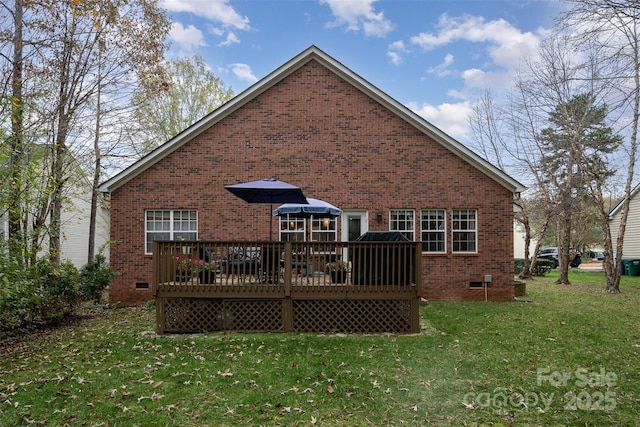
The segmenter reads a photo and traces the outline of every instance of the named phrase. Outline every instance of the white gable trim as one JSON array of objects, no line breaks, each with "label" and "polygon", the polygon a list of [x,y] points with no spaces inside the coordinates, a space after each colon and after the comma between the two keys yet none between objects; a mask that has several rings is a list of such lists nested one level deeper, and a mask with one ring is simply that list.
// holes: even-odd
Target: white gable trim
[{"label": "white gable trim", "polygon": [[[609,219],[612,220],[614,216],[616,216],[622,207],[623,203],[625,199],[622,199],[621,201],[617,203],[615,207],[609,212]],[[635,188],[631,190],[630,196],[630,200],[633,200],[640,191],[640,184],[638,184]]]}]

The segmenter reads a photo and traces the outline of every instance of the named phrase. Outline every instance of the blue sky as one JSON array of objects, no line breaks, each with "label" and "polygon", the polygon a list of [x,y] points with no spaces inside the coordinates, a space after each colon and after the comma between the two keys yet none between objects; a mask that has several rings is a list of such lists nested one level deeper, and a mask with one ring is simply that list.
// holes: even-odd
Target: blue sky
[{"label": "blue sky", "polygon": [[487,89],[496,92],[509,87],[520,58],[534,54],[537,45],[552,26],[554,18],[563,6],[562,2],[549,0],[444,0],[279,0],[161,0],[161,6],[167,10],[172,20],[171,38],[171,58],[200,54],[215,74],[238,94],[245,89],[311,45],[315,45],[374,85],[462,142],[468,139],[468,115],[475,100]]}]

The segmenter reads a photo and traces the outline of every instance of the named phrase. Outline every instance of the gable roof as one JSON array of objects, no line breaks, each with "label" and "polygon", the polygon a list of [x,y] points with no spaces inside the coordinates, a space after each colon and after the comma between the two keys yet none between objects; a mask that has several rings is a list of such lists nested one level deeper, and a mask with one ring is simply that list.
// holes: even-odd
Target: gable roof
[{"label": "gable roof", "polygon": [[459,157],[466,161],[510,191],[516,193],[526,190],[524,185],[490,163],[376,87],[315,46],[312,45],[276,69],[265,77],[159,147],[99,186],[98,190],[102,192],[112,192],[149,168],[185,144],[288,76],[311,61],[316,61],[355,87],[393,112],[407,122]]},{"label": "gable roof", "polygon": [[[610,221],[619,212],[622,207],[623,203],[626,199],[624,198],[618,202],[610,211],[608,215]],[[640,191],[640,183],[637,185],[631,190],[629,200],[630,198],[630,201],[634,199]]]}]

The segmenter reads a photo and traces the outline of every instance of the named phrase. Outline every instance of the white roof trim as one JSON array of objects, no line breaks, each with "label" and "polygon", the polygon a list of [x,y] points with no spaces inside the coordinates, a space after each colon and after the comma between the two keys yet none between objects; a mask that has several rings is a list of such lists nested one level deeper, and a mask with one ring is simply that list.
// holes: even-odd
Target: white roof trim
[{"label": "white roof trim", "polygon": [[446,148],[512,192],[517,193],[525,190],[525,186],[472,151],[379,89],[374,86],[315,46],[311,46],[224,104],[135,163],[101,184],[98,190],[104,192],[112,192],[149,168],[159,161],[239,108],[312,60],[317,61],[363,92],[383,105]]},{"label": "white roof trim", "polygon": [[[618,202],[611,210],[608,215],[610,220],[613,219],[613,218],[622,207],[625,198],[624,198]],[[633,199],[640,191],[640,184],[636,185],[631,191],[630,194],[630,199]]]}]

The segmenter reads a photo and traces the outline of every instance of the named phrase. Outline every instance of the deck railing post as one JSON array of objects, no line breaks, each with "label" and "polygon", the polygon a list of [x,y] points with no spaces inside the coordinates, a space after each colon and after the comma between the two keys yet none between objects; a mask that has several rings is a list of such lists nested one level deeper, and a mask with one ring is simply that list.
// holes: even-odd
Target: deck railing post
[{"label": "deck railing post", "polygon": [[166,298],[156,298],[156,323],[157,327],[156,330],[157,334],[164,334],[166,328],[165,307],[164,303]]},{"label": "deck railing post", "polygon": [[293,311],[293,301],[291,296],[286,296],[282,301],[282,314],[283,330],[286,332],[294,332]]},{"label": "deck railing post", "polygon": [[159,242],[155,241],[153,243],[152,268],[152,276],[151,291],[154,298],[156,297],[157,293],[158,286],[159,280],[160,266],[165,264],[161,262],[159,252],[160,249]]},{"label": "deck railing post", "polygon": [[420,332],[420,314],[419,312],[421,299],[422,285],[422,264],[421,243],[416,241],[414,249],[415,255],[415,267],[414,278],[416,289],[415,297],[411,301],[411,315],[410,326],[411,332],[416,333]]}]

